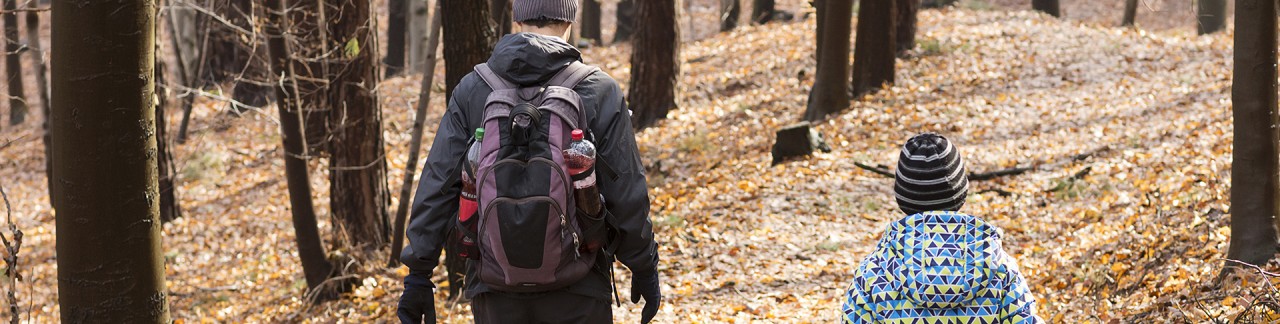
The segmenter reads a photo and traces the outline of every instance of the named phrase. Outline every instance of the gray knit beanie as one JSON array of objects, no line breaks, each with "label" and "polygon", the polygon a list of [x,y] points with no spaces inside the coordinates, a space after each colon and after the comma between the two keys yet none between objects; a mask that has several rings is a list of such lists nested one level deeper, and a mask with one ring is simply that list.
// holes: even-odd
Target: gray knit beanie
[{"label": "gray knit beanie", "polygon": [[513,18],[516,22],[520,22],[543,19],[570,22],[575,22],[579,8],[579,4],[577,0],[512,0],[513,12]]}]

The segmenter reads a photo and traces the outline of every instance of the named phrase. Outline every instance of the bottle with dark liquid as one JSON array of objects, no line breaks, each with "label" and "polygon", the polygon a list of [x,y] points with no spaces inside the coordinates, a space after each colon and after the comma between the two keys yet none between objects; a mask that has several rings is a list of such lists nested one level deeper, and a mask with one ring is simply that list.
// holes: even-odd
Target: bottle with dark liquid
[{"label": "bottle with dark liquid", "polygon": [[564,151],[564,156],[573,184],[574,198],[577,209],[580,226],[584,232],[585,244],[581,247],[585,250],[594,250],[600,248],[603,244],[604,231],[603,227],[602,202],[596,183],[595,165],[596,153],[595,146],[589,141],[585,140],[583,130],[576,129],[571,132],[572,143]]},{"label": "bottle with dark liquid", "polygon": [[[481,145],[484,135],[484,128],[477,128],[474,134],[474,141],[466,153],[466,161],[463,166],[461,178],[463,186],[459,202],[459,224],[465,227],[467,233],[476,234],[478,221],[475,217],[478,209],[477,174],[479,162]],[[479,259],[478,248],[473,237],[470,237],[459,230],[460,239],[462,246],[459,255],[465,258]]]}]

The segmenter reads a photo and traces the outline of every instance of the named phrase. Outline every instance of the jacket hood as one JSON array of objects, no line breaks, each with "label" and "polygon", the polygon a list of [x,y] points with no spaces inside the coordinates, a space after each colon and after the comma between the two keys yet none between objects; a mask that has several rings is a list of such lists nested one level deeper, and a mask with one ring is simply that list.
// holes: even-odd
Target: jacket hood
[{"label": "jacket hood", "polygon": [[900,273],[898,278],[903,296],[919,307],[941,309],[969,306],[976,299],[991,293],[996,269],[1006,263],[1001,260],[1007,257],[1001,249],[1000,234],[998,229],[975,217],[955,212],[929,212],[908,216],[891,225],[885,237],[890,249],[895,250]]},{"label": "jacket hood", "polygon": [[493,54],[487,63],[493,71],[518,85],[533,85],[545,83],[563,68],[581,59],[580,51],[563,40],[558,38],[529,33],[517,33],[504,36],[496,45]]}]

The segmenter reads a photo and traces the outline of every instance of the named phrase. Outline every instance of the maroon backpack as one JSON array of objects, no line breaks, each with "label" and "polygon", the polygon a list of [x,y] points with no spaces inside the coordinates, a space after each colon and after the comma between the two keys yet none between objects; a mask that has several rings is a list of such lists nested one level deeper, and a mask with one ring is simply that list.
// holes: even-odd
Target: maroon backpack
[{"label": "maroon backpack", "polygon": [[580,251],[583,233],[577,218],[570,178],[562,150],[570,144],[572,129],[588,129],[586,114],[574,87],[599,69],[575,61],[558,73],[545,85],[524,87],[511,83],[495,73],[485,64],[476,66],[474,71],[494,90],[485,103],[483,123],[487,136],[482,139],[477,181],[479,207],[476,239],[480,253],[478,269],[479,279],[494,290],[513,292],[537,292],[563,288],[580,280],[590,271],[595,262],[597,251]]}]

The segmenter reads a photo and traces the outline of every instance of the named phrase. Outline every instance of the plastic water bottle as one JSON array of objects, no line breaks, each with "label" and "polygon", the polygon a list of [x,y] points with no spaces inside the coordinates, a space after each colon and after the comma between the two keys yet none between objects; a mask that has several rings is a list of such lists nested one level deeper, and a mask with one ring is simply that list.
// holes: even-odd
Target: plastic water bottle
[{"label": "plastic water bottle", "polygon": [[564,152],[564,156],[569,170],[569,174],[573,178],[574,198],[578,209],[586,213],[591,217],[598,217],[601,209],[601,201],[596,182],[596,176],[594,170],[596,155],[596,148],[591,142],[584,139],[584,131],[576,129],[571,132],[572,142]]},{"label": "plastic water bottle", "polygon": [[[474,134],[474,141],[466,153],[466,162],[463,167],[461,179],[463,186],[459,201],[459,222],[471,233],[477,233],[477,221],[473,219],[478,209],[477,174],[479,162],[481,145],[484,135],[484,128],[477,128]],[[458,231],[461,236],[462,251],[459,252],[462,257],[475,258],[479,257],[477,248],[474,239]]]}]

